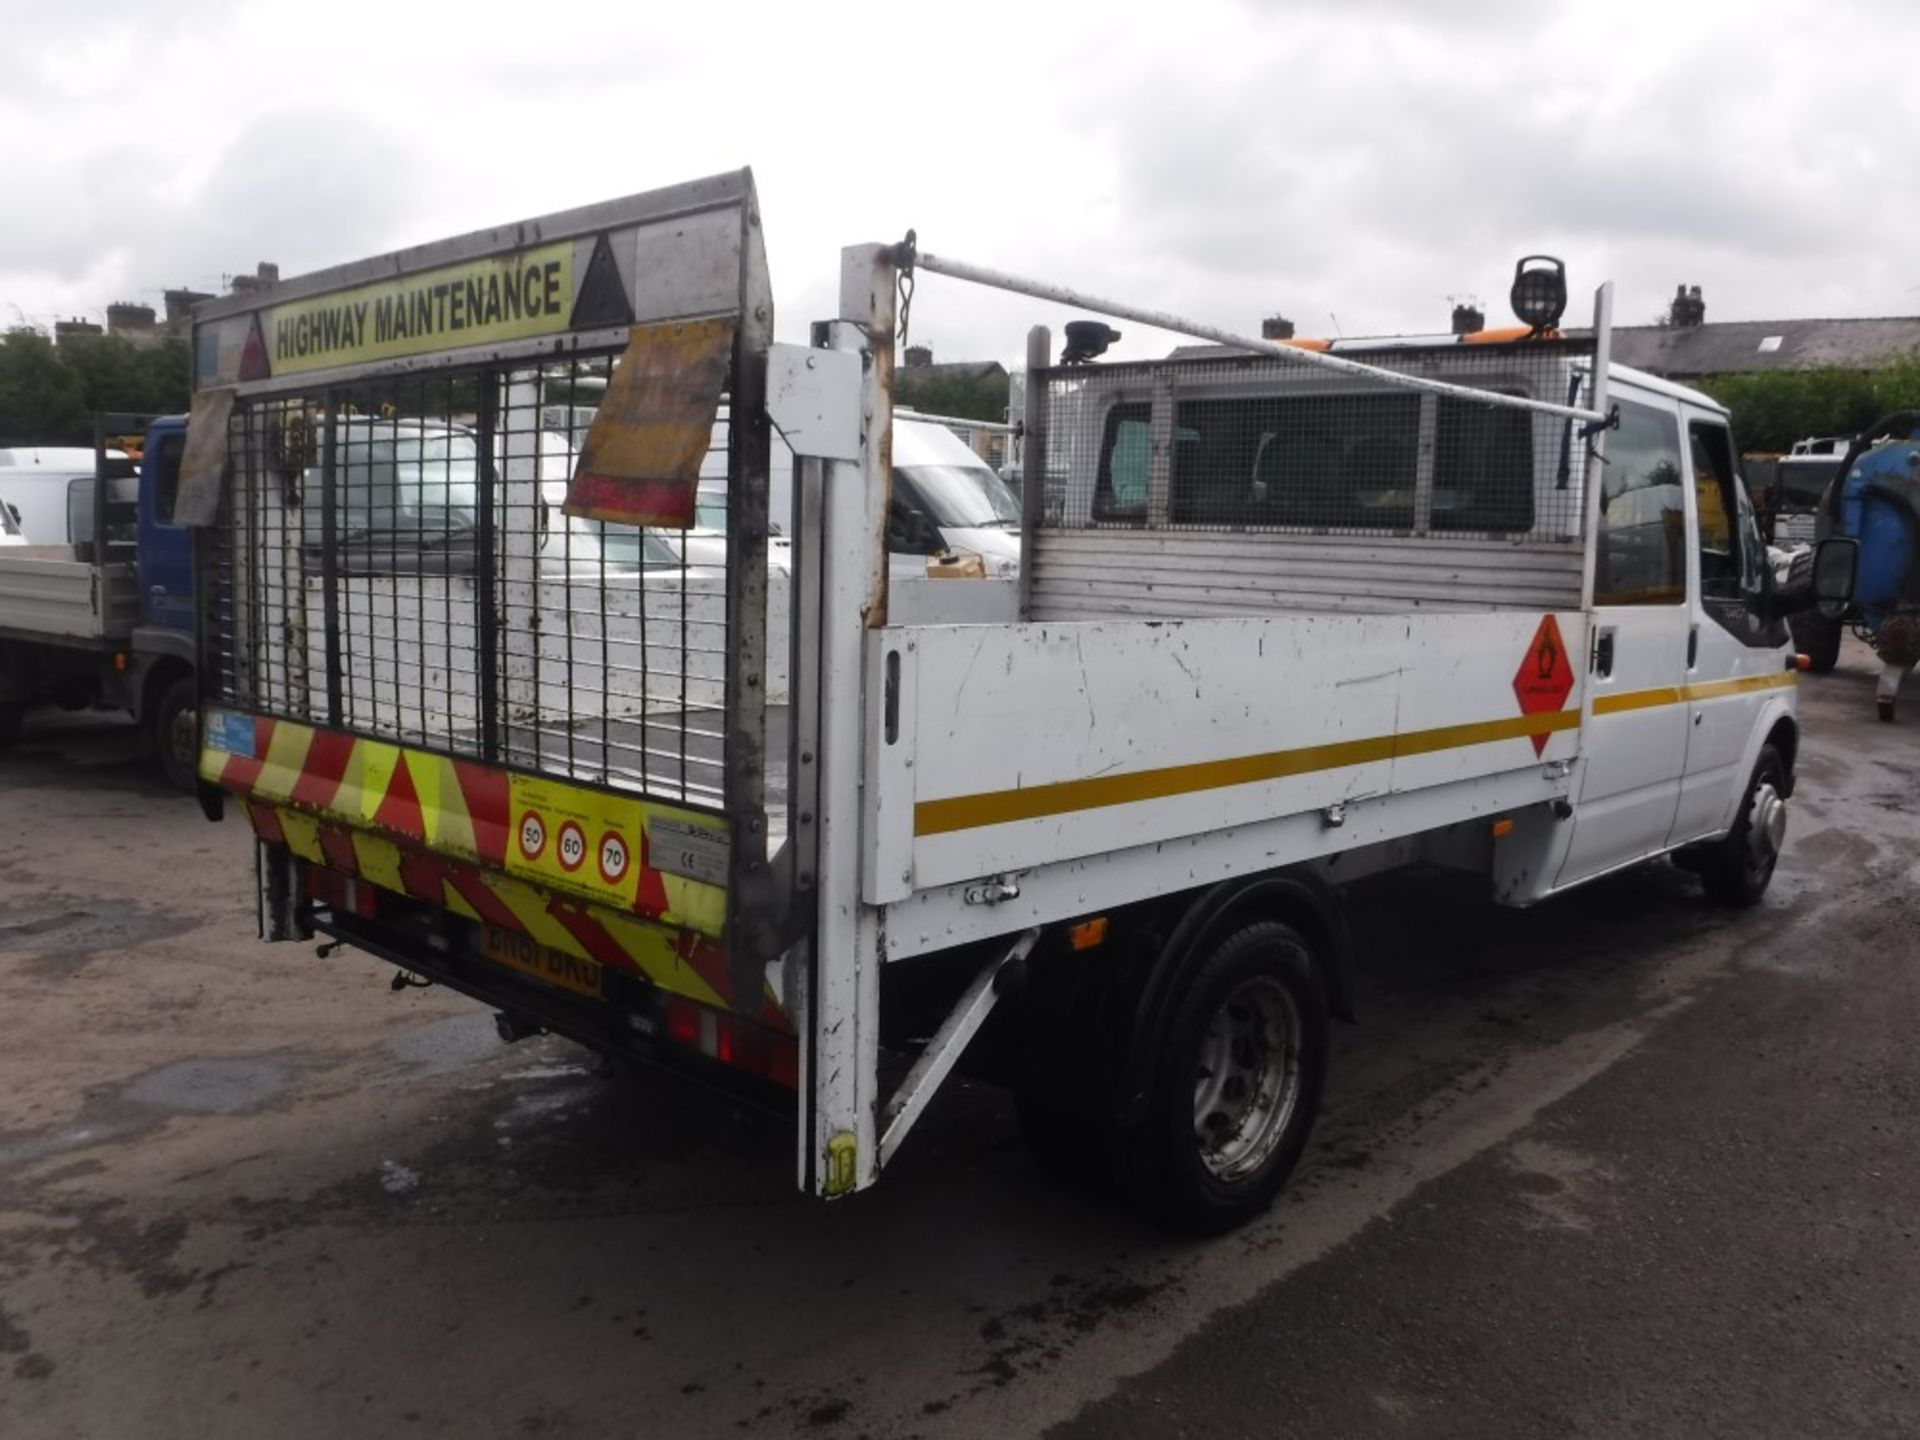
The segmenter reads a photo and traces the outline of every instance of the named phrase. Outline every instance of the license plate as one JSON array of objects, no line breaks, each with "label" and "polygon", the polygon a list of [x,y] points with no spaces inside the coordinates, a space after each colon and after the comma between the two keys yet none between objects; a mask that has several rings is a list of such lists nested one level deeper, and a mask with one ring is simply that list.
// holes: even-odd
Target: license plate
[{"label": "license plate", "polygon": [[487,960],[533,977],[552,986],[597,999],[602,997],[604,970],[597,962],[577,957],[539,943],[523,934],[489,923],[482,926],[481,952]]}]

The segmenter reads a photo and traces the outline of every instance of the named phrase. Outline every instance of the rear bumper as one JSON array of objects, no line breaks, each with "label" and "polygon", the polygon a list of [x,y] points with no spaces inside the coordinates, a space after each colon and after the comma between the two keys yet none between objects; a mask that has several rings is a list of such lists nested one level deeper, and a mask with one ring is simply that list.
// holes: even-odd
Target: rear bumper
[{"label": "rear bumper", "polygon": [[[479,957],[476,928],[459,917],[421,907],[398,923],[367,919],[323,904],[313,905],[309,922],[313,931],[352,946],[538,1028],[564,1037],[598,1052],[660,1070],[763,1113],[790,1118],[796,1111],[796,1091],[703,1054],[694,1043],[675,1043],[677,1026],[669,1007],[689,1005],[632,975],[608,971],[604,999],[578,996],[516,974]],[[717,1013],[707,1028],[722,1022]]]}]

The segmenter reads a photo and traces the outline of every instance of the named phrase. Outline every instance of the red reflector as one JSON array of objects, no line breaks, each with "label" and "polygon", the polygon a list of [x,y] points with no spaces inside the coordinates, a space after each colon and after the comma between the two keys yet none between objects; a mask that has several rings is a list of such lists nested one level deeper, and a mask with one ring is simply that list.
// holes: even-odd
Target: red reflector
[{"label": "red reflector", "polygon": [[668,1001],[664,1008],[668,1038],[675,1044],[698,1049],[700,1034],[700,1015],[697,1007],[683,1001]]},{"label": "red reflector", "polygon": [[698,1052],[736,1069],[791,1088],[798,1084],[798,1038],[685,999],[667,998],[662,1003],[666,1037],[671,1043]]}]

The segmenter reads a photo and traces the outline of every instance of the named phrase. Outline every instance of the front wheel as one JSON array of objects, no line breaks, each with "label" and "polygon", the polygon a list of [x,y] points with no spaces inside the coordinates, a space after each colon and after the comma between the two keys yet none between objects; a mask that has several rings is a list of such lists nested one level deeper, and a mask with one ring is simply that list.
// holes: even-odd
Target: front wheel
[{"label": "front wheel", "polygon": [[198,765],[198,738],[195,682],[190,675],[171,681],[162,693],[151,719],[151,746],[160,770],[167,781],[176,788],[190,793],[195,789]]},{"label": "front wheel", "polygon": [[1148,1217],[1167,1228],[1190,1234],[1216,1234],[1234,1228],[1264,1210],[1283,1185],[1306,1145],[1324,1084],[1329,1046],[1326,1002],[1312,950],[1296,929],[1277,921],[1256,921],[1228,934],[1194,968],[1159,1037],[1144,1114],[1114,1140],[1115,1171],[1126,1193]]},{"label": "front wheel", "polygon": [[1721,903],[1742,908],[1756,904],[1768,888],[1783,845],[1786,821],[1786,770],[1779,752],[1770,744],[1763,746],[1731,832],[1702,853],[1699,873],[1708,896]]}]

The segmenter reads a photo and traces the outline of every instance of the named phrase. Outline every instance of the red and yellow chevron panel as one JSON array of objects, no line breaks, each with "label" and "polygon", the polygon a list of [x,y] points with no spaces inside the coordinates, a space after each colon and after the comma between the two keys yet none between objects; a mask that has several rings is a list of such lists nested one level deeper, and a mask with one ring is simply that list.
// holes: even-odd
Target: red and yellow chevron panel
[{"label": "red and yellow chevron panel", "polygon": [[[726,822],[703,814],[544,777],[523,775],[409,748],[261,716],[211,709],[205,722],[201,777],[237,795],[293,808],[547,886],[573,896],[719,939],[725,922]],[[673,874],[654,858],[657,851],[683,870]]]},{"label": "red and yellow chevron panel", "polygon": [[[725,949],[702,935],[568,898],[503,874],[494,873],[361,829],[353,829],[292,808],[249,799],[245,807],[257,835],[271,843],[285,843],[297,856],[393,892],[437,905],[469,919],[488,922],[525,934],[547,947],[636,975],[666,991],[716,1008],[737,1009]],[[752,1019],[782,1031],[792,1028],[771,988],[764,985]]]}]

